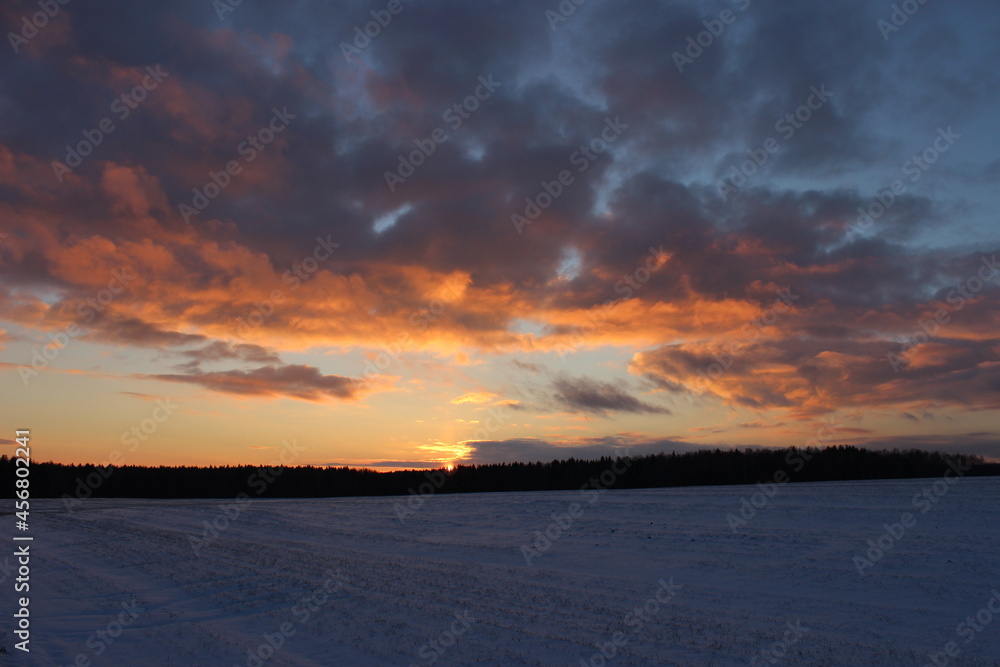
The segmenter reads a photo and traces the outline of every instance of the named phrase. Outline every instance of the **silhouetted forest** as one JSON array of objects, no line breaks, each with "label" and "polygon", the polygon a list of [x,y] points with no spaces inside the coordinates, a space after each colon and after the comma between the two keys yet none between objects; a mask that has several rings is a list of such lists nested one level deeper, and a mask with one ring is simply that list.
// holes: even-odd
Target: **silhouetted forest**
[{"label": "silhouetted forest", "polygon": [[[318,497],[407,495],[411,494],[593,489],[613,488],[624,489],[683,486],[939,477],[949,475],[975,476],[1000,475],[1000,464],[985,463],[981,457],[914,450],[873,451],[849,446],[823,448],[716,450],[590,460],[565,459],[546,463],[512,463],[460,466],[452,470],[413,470],[386,472],[344,467],[262,467],[258,466],[166,467],[67,465],[52,463],[32,463],[30,471],[30,497],[70,498],[109,497],[155,498],[232,498],[244,494],[250,497]],[[14,463],[4,455],[0,459],[0,475],[11,483],[4,484],[3,497],[13,498]]]}]

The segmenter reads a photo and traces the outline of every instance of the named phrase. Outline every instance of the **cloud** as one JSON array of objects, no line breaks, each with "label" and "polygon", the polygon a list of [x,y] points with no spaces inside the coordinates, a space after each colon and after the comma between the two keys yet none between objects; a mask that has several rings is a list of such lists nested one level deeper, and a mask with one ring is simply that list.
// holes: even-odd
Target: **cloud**
[{"label": "cloud", "polygon": [[95,320],[94,332],[89,338],[99,341],[146,347],[168,347],[181,346],[204,341],[206,336],[199,334],[191,334],[163,329],[157,326],[134,317],[118,317],[109,315]]},{"label": "cloud", "polygon": [[527,362],[515,359],[510,362],[516,368],[527,371],[531,373],[540,373],[546,370],[544,365],[535,363]]},{"label": "cloud", "polygon": [[979,455],[994,461],[1000,461],[1000,433],[994,432],[988,433],[974,432],[972,433],[930,433],[907,435],[867,436],[850,439],[837,438],[837,442],[875,450],[908,449],[919,449],[949,453]]},{"label": "cloud", "polygon": [[364,385],[360,380],[334,375],[323,375],[317,368],[305,365],[272,366],[246,371],[201,372],[183,375],[179,374],[165,374],[140,376],[164,381],[196,384],[216,392],[248,396],[271,397],[285,396],[315,402],[329,399],[348,400],[357,397]]},{"label": "cloud", "polygon": [[[753,443],[700,445],[673,438],[652,438],[627,434],[622,435],[561,441],[529,438],[492,441],[471,441],[466,444],[471,450],[456,463],[461,465],[562,460],[569,458],[592,460],[604,457],[641,456],[675,452],[679,454],[709,449],[752,448],[766,448]],[[836,437],[829,445],[851,445],[874,450],[911,449],[980,455],[1000,461],[1000,433],[928,434],[905,436],[876,436],[861,433],[866,429],[852,429],[853,437]],[[805,443],[792,443],[801,446]]]},{"label": "cloud", "polygon": [[565,376],[557,379],[551,384],[555,392],[554,398],[569,410],[590,413],[603,416],[610,412],[622,412],[638,414],[646,413],[655,414],[671,414],[670,410],[644,402],[619,389],[613,384],[585,377],[574,378]]},{"label": "cloud", "polygon": [[127,391],[120,391],[119,394],[127,396],[131,396],[147,402],[153,402],[161,398],[160,396],[152,395],[143,393]]},{"label": "cloud", "polygon": [[281,360],[275,352],[258,345],[241,343],[237,344],[221,341],[214,341],[204,347],[193,350],[184,351],[183,354],[190,357],[199,362],[235,359],[251,362],[280,364]]},{"label": "cloud", "polygon": [[673,439],[653,439],[623,435],[568,441],[551,441],[533,438],[513,439],[498,441],[472,441],[464,443],[472,449],[455,463],[464,465],[515,462],[551,461],[572,458],[591,460],[603,457],[640,456],[651,454],[696,451],[704,448],[700,446]]},{"label": "cloud", "polygon": [[755,341],[725,341],[671,344],[636,354],[629,369],[668,390],[711,395],[733,404],[756,409],[779,408],[796,413],[817,414],[851,406],[874,408],[932,403],[983,409],[1000,409],[1000,339],[982,341],[941,338],[917,347],[910,356],[910,364],[896,373],[888,355],[900,353],[901,345],[859,334],[850,339],[795,335],[793,329],[771,339]]},{"label": "cloud", "polygon": [[490,403],[497,399],[498,395],[491,392],[469,392],[452,399],[450,403],[459,405],[462,404],[481,404]]}]

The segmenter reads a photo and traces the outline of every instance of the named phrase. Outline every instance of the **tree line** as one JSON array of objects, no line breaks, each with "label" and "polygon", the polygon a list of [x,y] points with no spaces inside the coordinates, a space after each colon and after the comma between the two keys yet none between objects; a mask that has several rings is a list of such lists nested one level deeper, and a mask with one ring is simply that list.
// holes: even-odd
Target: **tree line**
[{"label": "tree line", "polygon": [[[240,495],[273,498],[404,495],[408,494],[570,490],[586,487],[628,489],[685,486],[751,484],[774,481],[776,474],[793,482],[939,477],[955,465],[967,476],[1000,475],[1000,464],[985,463],[982,457],[917,450],[876,451],[850,446],[834,446],[825,448],[701,450],[692,452],[584,460],[572,458],[547,462],[461,465],[451,470],[409,470],[386,472],[345,467],[183,466],[119,466],[71,465],[50,462],[32,463],[30,478],[31,497],[74,499],[99,498],[231,498]],[[3,483],[3,498],[13,498],[14,461],[5,455],[0,458],[0,475],[10,483]]]}]

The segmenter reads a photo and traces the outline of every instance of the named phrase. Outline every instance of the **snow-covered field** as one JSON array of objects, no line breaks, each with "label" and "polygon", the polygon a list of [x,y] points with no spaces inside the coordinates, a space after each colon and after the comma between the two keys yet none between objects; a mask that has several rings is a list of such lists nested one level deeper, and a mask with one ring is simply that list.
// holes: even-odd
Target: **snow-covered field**
[{"label": "snow-covered field", "polygon": [[[593,492],[546,492],[433,496],[401,524],[393,508],[405,498],[255,500],[195,554],[190,537],[204,537],[206,520],[225,526],[220,501],[89,501],[69,515],[59,500],[33,502],[30,656],[13,649],[10,614],[1,626],[10,664],[67,665],[542,665],[924,665],[934,652],[940,665],[1000,665],[1000,612],[1000,597],[990,599],[1000,588],[1000,478],[959,479],[953,486],[930,480],[779,485],[770,499],[749,486]],[[743,499],[764,505],[743,525],[732,531],[727,515],[738,515]],[[858,568],[869,544],[881,539],[885,554]],[[9,555],[2,585],[5,601],[13,597]],[[914,516],[909,526],[893,527],[907,511]],[[535,530],[555,537],[547,548]]]}]

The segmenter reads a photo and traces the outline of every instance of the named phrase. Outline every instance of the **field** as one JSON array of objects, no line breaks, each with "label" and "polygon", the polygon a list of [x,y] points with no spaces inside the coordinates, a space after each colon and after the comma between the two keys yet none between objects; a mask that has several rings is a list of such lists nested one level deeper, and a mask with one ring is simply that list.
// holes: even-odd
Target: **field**
[{"label": "field", "polygon": [[[222,501],[90,500],[68,513],[60,500],[37,501],[32,506],[31,654],[15,651],[7,622],[2,627],[10,664],[65,665],[471,665],[924,665],[936,653],[938,664],[1000,665],[1000,622],[987,607],[1000,585],[1000,478],[968,478],[948,483],[937,480],[786,484],[763,490],[748,486],[592,492],[552,492],[430,496],[399,521],[400,498]],[[13,576],[7,556],[4,589],[9,591]],[[866,552],[881,539],[881,551]]]}]

